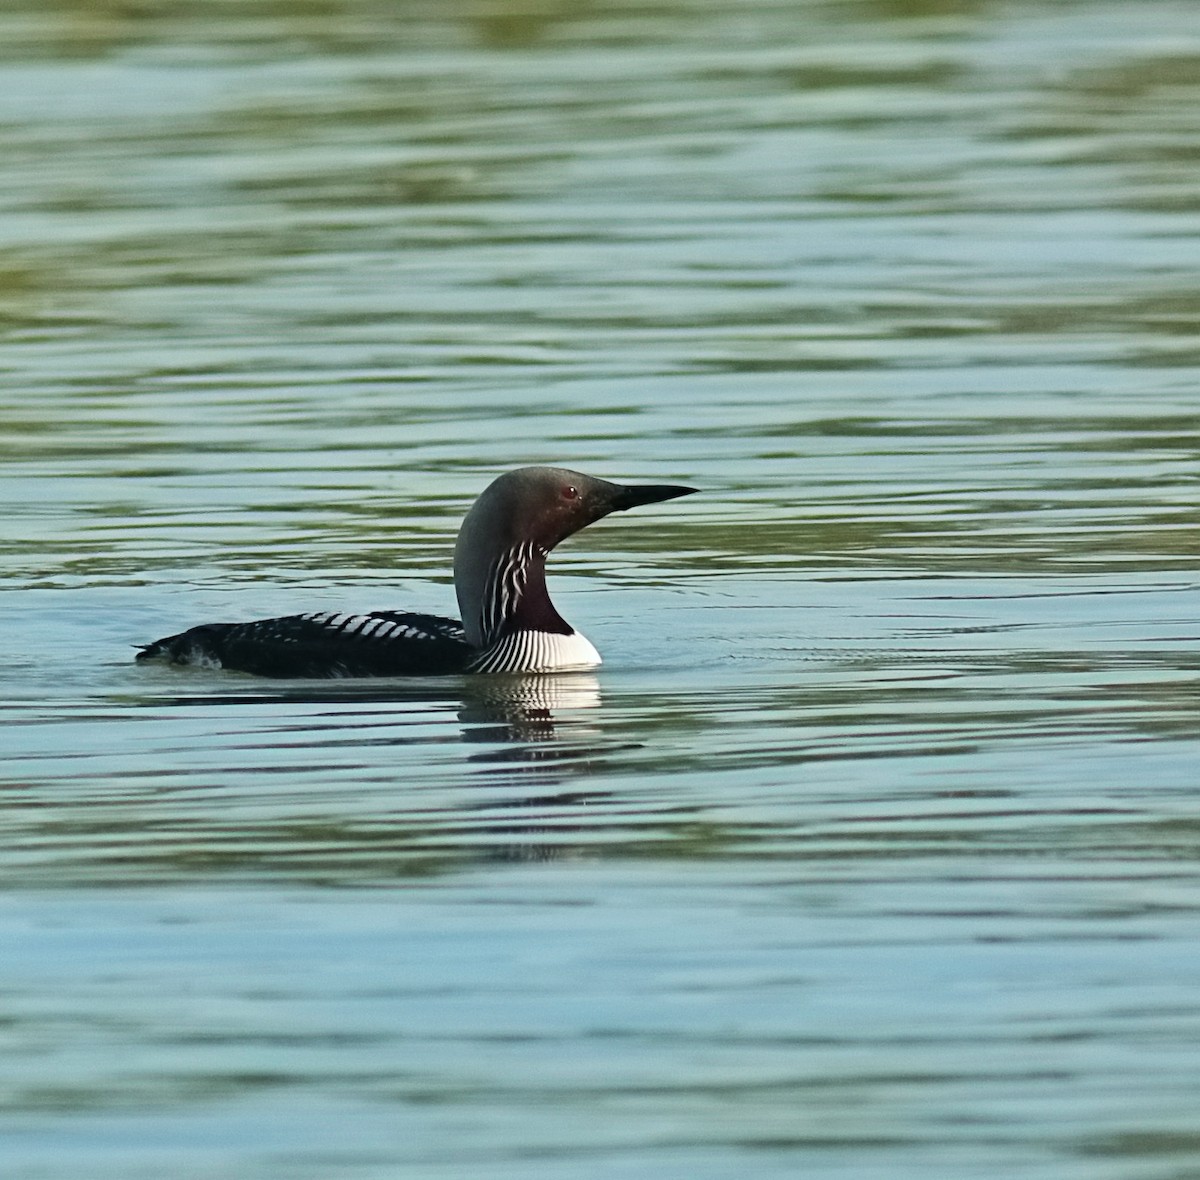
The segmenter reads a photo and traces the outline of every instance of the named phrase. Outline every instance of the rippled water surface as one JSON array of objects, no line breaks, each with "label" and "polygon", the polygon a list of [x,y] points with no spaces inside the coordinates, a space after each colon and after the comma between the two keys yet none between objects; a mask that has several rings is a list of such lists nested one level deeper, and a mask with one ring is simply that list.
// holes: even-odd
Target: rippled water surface
[{"label": "rippled water surface", "polygon": [[[0,1172],[23,1180],[464,1177],[1193,1178],[1200,1174],[1200,466],[1200,29],[1192,3],[687,0],[514,3],[25,4],[0,12],[0,582],[5,624],[0,635]],[[555,602],[606,657],[594,675],[332,683],[284,682],[131,664],[132,646],[193,623],[320,609],[453,610],[450,549],[464,507],[499,470],[556,461],[614,479],[695,484],[704,494],[602,522],[554,555]]]}]

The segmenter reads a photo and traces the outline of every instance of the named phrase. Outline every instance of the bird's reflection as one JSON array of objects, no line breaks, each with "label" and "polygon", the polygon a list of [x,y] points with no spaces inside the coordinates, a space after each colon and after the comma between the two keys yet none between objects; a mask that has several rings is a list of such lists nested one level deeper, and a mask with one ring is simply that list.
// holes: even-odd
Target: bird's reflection
[{"label": "bird's reflection", "polygon": [[559,736],[554,712],[598,708],[601,703],[600,686],[596,676],[586,673],[573,674],[488,676],[476,678],[466,683],[463,706],[457,715],[464,726],[464,740],[471,742],[552,742]]},{"label": "bird's reflection", "polygon": [[605,761],[628,744],[605,739],[599,712],[602,702],[599,680],[590,673],[475,678],[459,714],[464,740],[484,747],[469,757],[489,786],[500,787],[506,796],[499,801],[493,792],[463,809],[488,816],[486,851],[478,858],[493,861],[542,862],[579,856],[583,850],[577,836],[586,829],[585,810],[611,798],[612,791],[597,789]]},{"label": "bird's reflection", "polygon": [[504,776],[527,787],[535,783],[547,784],[598,766],[604,758],[630,745],[605,739],[599,714],[578,716],[580,710],[599,710],[603,702],[597,677],[587,673],[566,674],[477,678],[459,713],[464,741],[487,747],[467,758],[472,764],[491,769],[493,780]]},{"label": "bird's reflection", "polygon": [[[187,695],[171,694],[164,699],[183,706],[291,703],[307,705],[442,705],[457,713],[463,743],[485,747],[467,757],[473,765],[502,767],[546,767],[558,762],[579,766],[621,747],[604,741],[598,718],[590,725],[580,712],[600,709],[602,701],[599,679],[588,671],[537,675],[504,674],[434,679],[276,682],[234,692],[203,692]],[[399,733],[388,740],[404,743],[407,739]],[[305,730],[313,735],[311,719],[305,718]]]},{"label": "bird's reflection", "polygon": [[[427,725],[417,737],[409,724],[381,724],[399,705],[401,712],[456,717],[469,779],[480,791],[451,794],[445,802],[449,812],[472,816],[459,853],[469,859],[495,861],[545,861],[581,855],[590,842],[578,837],[589,830],[596,816],[588,810],[614,798],[607,769],[614,756],[639,744],[615,739],[606,724],[600,682],[593,673],[580,672],[531,675],[500,674],[436,680],[259,683],[251,689],[158,697],[180,706],[323,705],[316,718],[310,710],[297,709],[289,724],[303,730],[308,745],[317,749],[327,737],[339,738],[346,731],[347,713],[356,719],[361,747],[429,742],[429,757],[436,762],[446,737],[445,728],[431,743]],[[363,708],[369,704],[383,706],[381,713]]]}]

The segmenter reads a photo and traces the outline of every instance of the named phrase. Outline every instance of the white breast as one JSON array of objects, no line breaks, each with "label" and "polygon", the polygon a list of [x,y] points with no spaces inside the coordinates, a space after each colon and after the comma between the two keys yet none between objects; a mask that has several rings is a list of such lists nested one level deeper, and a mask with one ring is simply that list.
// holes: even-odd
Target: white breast
[{"label": "white breast", "polygon": [[598,666],[602,663],[600,655],[586,637],[577,632],[566,635],[536,631],[519,631],[504,637],[482,654],[470,667],[471,672],[551,672],[586,669]]}]

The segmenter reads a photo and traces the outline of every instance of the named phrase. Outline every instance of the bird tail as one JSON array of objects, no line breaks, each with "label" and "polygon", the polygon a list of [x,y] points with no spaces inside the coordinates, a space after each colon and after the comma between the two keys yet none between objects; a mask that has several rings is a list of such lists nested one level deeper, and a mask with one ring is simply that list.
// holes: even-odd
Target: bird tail
[{"label": "bird tail", "polygon": [[138,645],[135,661],[139,663],[162,659],[171,664],[183,665],[190,664],[221,667],[220,644],[236,624],[210,624],[193,628],[185,632],[163,638],[145,645]]}]

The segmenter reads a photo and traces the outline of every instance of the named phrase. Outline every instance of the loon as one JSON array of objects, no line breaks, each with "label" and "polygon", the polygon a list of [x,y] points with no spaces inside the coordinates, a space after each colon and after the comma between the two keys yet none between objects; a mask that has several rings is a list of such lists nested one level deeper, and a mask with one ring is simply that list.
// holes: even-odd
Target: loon
[{"label": "loon", "polygon": [[692,494],[698,489],[672,485],[620,485],[563,468],[536,466],[510,471],[494,480],[471,506],[458,533],[454,559],[454,581],[462,621],[433,615],[390,611],[350,614],[318,612],[250,622],[201,625],[141,647],[135,660],[226,669],[273,677],[314,678],[560,671],[596,667],[602,660],[593,645],[565,621],[552,604],[546,587],[545,559],[561,541],[612,512]]}]

